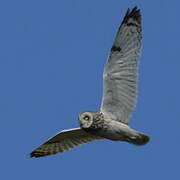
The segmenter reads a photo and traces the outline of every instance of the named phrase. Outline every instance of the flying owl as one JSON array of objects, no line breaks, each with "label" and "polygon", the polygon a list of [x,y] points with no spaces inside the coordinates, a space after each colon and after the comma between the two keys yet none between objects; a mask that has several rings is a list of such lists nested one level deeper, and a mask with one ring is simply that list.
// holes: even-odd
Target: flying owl
[{"label": "flying owl", "polygon": [[118,141],[124,141],[136,145],[143,145],[147,143],[150,138],[146,135],[131,128],[128,123],[131,114],[135,107],[136,102],[137,90],[138,69],[139,59],[141,44],[142,35],[141,20],[141,15],[140,11],[136,6],[132,10],[128,9],[116,35],[114,42],[110,51],[108,59],[104,69],[103,78],[103,96],[100,111],[96,112],[88,111],[90,112],[85,112],[79,115],[79,121],[80,127],[61,131],[41,145],[30,153],[31,157],[40,157],[64,152],[82,144],[88,143],[93,141],[105,139],[109,140]]}]

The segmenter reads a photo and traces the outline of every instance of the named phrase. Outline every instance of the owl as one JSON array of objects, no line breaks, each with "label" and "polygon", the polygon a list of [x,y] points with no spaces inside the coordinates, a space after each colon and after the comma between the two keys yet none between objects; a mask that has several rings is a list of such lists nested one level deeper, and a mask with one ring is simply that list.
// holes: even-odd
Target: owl
[{"label": "owl", "polygon": [[61,131],[34,150],[30,154],[31,157],[39,157],[51,155],[64,152],[82,144],[104,139],[104,140],[121,141],[136,145],[144,145],[151,139],[146,135],[133,129],[129,125],[130,116],[135,107],[136,103],[137,90],[138,70],[139,59],[141,44],[142,35],[141,18],[141,13],[139,8],[135,7],[132,10],[128,9],[118,30],[111,49],[110,50],[107,62],[104,68],[103,79],[103,96],[100,110],[97,112],[90,111],[79,114],[79,121],[80,127]]}]

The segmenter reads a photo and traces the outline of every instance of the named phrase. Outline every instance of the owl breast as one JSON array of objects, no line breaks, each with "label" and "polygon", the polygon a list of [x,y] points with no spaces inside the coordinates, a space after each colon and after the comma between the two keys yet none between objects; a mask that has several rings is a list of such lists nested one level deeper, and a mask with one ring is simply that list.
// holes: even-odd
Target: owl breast
[{"label": "owl breast", "polygon": [[94,121],[90,128],[87,129],[87,132],[91,133],[95,135],[100,136],[107,139],[117,141],[125,141],[129,136],[132,137],[134,136],[135,131],[125,124],[124,124],[120,122],[108,119],[103,119],[103,121]]}]

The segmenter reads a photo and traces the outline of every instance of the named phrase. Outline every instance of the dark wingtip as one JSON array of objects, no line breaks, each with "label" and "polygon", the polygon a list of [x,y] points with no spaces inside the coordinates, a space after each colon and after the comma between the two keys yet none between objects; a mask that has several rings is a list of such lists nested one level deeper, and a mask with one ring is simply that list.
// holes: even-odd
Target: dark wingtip
[{"label": "dark wingtip", "polygon": [[30,153],[30,157],[32,158],[35,157],[36,158],[45,156],[47,155],[42,152],[34,151]]},{"label": "dark wingtip", "polygon": [[36,157],[38,157],[36,153],[32,152],[29,154],[31,158]]},{"label": "dark wingtip", "polygon": [[125,15],[121,25],[125,23],[127,23],[127,21],[131,18],[132,18],[137,21],[138,24],[141,24],[141,15],[140,8],[139,10],[137,6],[136,6],[131,10],[128,8]]},{"label": "dark wingtip", "polygon": [[53,155],[57,154],[57,152],[53,152],[49,153],[51,152],[46,152],[35,150],[29,154],[32,159],[33,157],[36,158],[47,156]]},{"label": "dark wingtip", "polygon": [[30,156],[31,159],[33,156],[33,154],[32,153],[29,154]]}]

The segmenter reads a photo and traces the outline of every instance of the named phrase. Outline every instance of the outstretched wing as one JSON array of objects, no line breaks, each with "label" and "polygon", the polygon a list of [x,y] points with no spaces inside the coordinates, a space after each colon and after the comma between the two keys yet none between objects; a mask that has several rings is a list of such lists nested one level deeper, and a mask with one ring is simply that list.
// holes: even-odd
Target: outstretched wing
[{"label": "outstretched wing", "polygon": [[117,33],[112,47],[109,56],[108,61],[105,67],[103,77],[104,82],[103,95],[101,110],[105,117],[109,118],[128,124],[129,117],[134,108],[135,108],[137,92],[137,87],[138,65],[138,60],[140,52],[141,42],[142,37],[141,28],[141,15],[140,10],[135,7],[131,11],[128,9],[120,27]]},{"label": "outstretched wing", "polygon": [[72,129],[64,130],[60,132],[41,145],[32,152],[30,153],[31,157],[40,157],[44,156],[51,155],[64,152],[82,144],[83,144],[100,139],[102,139],[103,138],[93,135],[92,135],[79,128],[76,128]]}]

